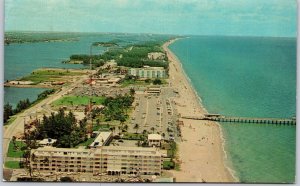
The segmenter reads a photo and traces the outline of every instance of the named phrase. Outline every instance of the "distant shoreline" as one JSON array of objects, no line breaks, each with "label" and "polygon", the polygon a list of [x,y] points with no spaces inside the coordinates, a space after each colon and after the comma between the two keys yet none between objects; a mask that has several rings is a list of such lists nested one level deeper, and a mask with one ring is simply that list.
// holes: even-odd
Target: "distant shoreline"
[{"label": "distant shoreline", "polygon": [[4,40],[4,44],[7,46],[13,44],[17,44],[34,43],[43,43],[60,42],[75,42],[79,40],[74,38],[70,39],[50,39],[34,40],[28,40],[30,41],[24,40],[20,40],[22,39],[18,40],[12,39],[13,40],[5,38]]},{"label": "distant shoreline", "polygon": [[[214,167],[208,165],[214,162],[211,162],[204,167],[201,161],[197,162],[200,164],[194,163],[186,163],[188,168],[177,173],[175,171],[174,174],[178,176],[178,181],[189,182],[200,182],[204,180],[207,182],[237,182],[238,180],[234,175],[232,170],[226,166],[226,162],[227,156],[225,151],[224,146],[225,141],[223,137],[222,130],[219,124],[215,122],[211,122],[209,123],[201,121],[184,121],[184,123],[190,123],[190,127],[194,127],[194,131],[196,129],[204,131],[207,130],[216,130],[215,135],[210,137],[219,139],[214,141],[214,143],[219,143],[212,147],[207,144],[203,145],[210,151],[215,151],[215,154],[208,154],[208,156],[203,156],[201,150],[197,151],[190,148],[192,142],[180,142],[179,147],[179,157],[181,161],[185,162],[194,156],[199,156],[204,159],[206,159],[207,163],[212,159],[219,160],[218,168],[217,171],[219,175],[217,180],[216,176],[212,176],[217,173]],[[168,48],[171,44],[182,38],[177,38],[167,41],[163,46],[164,50],[165,50],[170,61],[169,67],[170,69],[170,81],[174,82],[173,86],[177,88],[181,94],[181,98],[175,100],[177,100],[186,103],[186,107],[190,107],[191,110],[198,111],[198,115],[207,113],[206,109],[202,105],[200,96],[198,95],[189,79],[189,78],[183,69],[182,64],[175,54]],[[183,138],[190,138],[186,141],[196,141],[201,138],[200,134],[194,132],[188,131],[190,129],[185,129],[187,125],[184,125],[183,130]],[[199,178],[195,178],[190,174],[193,172],[188,170],[192,169],[202,172],[208,172],[206,176],[202,176],[200,181],[200,172],[199,174]],[[191,115],[191,112],[186,108],[180,108],[178,105],[178,110],[181,115]],[[183,148],[191,150],[191,154],[184,152]],[[203,167],[203,170],[199,170],[199,166]],[[183,97],[189,97],[187,99]],[[181,109],[181,113],[179,110]],[[197,148],[201,147],[194,147]],[[190,167],[193,166],[194,168]]]}]

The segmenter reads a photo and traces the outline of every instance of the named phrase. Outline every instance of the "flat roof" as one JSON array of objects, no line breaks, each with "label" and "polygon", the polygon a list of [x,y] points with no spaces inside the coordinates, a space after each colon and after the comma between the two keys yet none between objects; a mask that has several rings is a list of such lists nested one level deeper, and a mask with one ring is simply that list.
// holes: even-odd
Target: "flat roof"
[{"label": "flat roof", "polygon": [[148,140],[161,140],[162,138],[162,136],[158,134],[148,134]]},{"label": "flat roof", "polygon": [[51,144],[55,143],[57,140],[55,139],[47,138],[45,139],[44,139],[38,142],[38,144],[42,145]]},{"label": "flat roof", "polygon": [[37,155],[50,156],[48,155],[57,156],[83,157],[87,157],[92,155],[106,153],[104,154],[117,155],[145,155],[158,156],[162,156],[162,152],[158,149],[151,147],[134,147],[114,146],[103,146],[99,148],[87,149],[66,148],[58,148],[50,146],[44,146],[46,147],[41,147],[37,149],[32,149],[31,152]]},{"label": "flat roof", "polygon": [[112,132],[100,132],[98,136],[96,138],[92,143],[90,146],[90,147],[94,147],[103,146],[103,143],[104,145],[112,134]]}]

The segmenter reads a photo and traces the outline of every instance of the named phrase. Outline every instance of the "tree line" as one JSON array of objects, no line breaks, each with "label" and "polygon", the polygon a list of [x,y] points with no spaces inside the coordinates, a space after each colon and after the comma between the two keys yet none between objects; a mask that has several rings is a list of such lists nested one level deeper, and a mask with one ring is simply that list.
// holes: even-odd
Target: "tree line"
[{"label": "tree line", "polygon": [[6,103],[4,106],[3,120],[4,124],[8,121],[10,117],[28,108],[32,105],[41,100],[45,98],[49,95],[55,92],[54,88],[49,90],[46,90],[41,93],[38,95],[36,100],[32,102],[27,98],[28,99],[21,100],[18,102],[15,109],[13,109],[12,105],[10,103]]},{"label": "tree line", "polygon": [[[90,64],[90,60],[94,67],[98,67],[103,65],[107,61],[111,60],[115,60],[119,66],[124,66],[128,67],[139,68],[145,66],[145,65],[155,67],[162,67],[166,69],[168,68],[168,59],[166,55],[164,60],[152,60],[148,59],[148,53],[155,52],[159,52],[164,53],[164,52],[161,46],[162,42],[155,41],[152,41],[133,45],[129,45],[125,48],[111,48],[102,54],[96,55],[78,54],[70,56],[70,60],[78,60],[83,61],[83,64],[88,65]],[[96,42],[96,47],[98,43],[102,43],[100,42]]]}]

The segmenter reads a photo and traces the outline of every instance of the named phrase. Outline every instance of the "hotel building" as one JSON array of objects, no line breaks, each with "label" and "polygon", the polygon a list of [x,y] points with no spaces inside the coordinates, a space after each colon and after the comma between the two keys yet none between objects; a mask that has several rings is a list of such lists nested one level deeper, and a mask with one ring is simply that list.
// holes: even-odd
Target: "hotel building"
[{"label": "hotel building", "polygon": [[105,173],[109,175],[136,174],[134,175],[161,175],[162,164],[163,158],[166,154],[155,148],[133,147],[107,146],[102,146],[97,148],[87,149],[80,149],[58,148],[47,146],[31,150],[31,159],[30,163],[33,171],[42,172],[48,172],[52,173],[57,172],[63,172],[67,173],[72,172],[87,172],[95,174]]},{"label": "hotel building", "polygon": [[162,67],[153,67],[145,66],[142,68],[133,68],[129,69],[128,74],[133,76],[137,76],[141,78],[166,78],[166,72],[164,68]]}]

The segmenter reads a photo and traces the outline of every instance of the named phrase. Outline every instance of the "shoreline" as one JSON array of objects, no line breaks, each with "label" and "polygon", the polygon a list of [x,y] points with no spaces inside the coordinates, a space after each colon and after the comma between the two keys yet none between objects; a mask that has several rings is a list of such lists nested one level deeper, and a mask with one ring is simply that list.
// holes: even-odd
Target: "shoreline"
[{"label": "shoreline", "polygon": [[[235,175],[235,171],[227,165],[228,160],[227,153],[225,150],[225,144],[226,142],[224,138],[223,131],[219,123],[215,122],[204,122],[181,119],[185,123],[189,123],[191,129],[191,126],[198,129],[200,131],[206,130],[211,131],[215,130],[215,133],[210,136],[214,142],[213,145],[216,141],[216,145],[212,147],[206,144],[205,149],[206,150],[217,152],[216,154],[209,154],[203,155],[203,152],[197,151],[200,156],[207,162],[207,166],[203,166],[203,160],[197,160],[198,165],[195,163],[186,163],[188,168],[188,169],[183,166],[181,171],[177,172],[173,171],[173,175],[180,181],[187,182],[200,182],[199,178],[203,182],[238,182],[238,179]],[[182,64],[175,54],[167,47],[176,41],[181,38],[177,38],[168,41],[162,45],[164,50],[165,50],[170,61],[170,82],[173,81],[177,83],[172,86],[180,91],[181,96],[189,94],[189,98],[193,105],[188,105],[186,106],[193,107],[192,110],[194,109],[194,115],[197,108],[199,114],[204,114],[208,113],[202,104],[202,99],[196,91],[191,80],[187,75],[184,70]],[[183,139],[179,144],[179,156],[180,160],[189,160],[192,156],[184,153],[180,149],[190,148],[191,144],[184,144]],[[202,137],[201,134],[197,133],[192,135],[190,131],[184,131],[186,126],[182,127],[183,131],[183,138],[190,135],[189,140],[192,141],[198,141],[196,140]],[[209,172],[205,175],[200,173],[199,175],[201,178],[196,177],[196,175],[190,175],[185,172],[190,173],[189,169],[193,169],[191,166],[196,170],[203,167],[204,171]],[[190,115],[191,111],[190,113],[187,109],[180,111],[180,107],[176,106],[180,114]],[[218,179],[217,179],[212,175],[215,175],[215,171],[219,172]],[[219,160],[217,167],[215,162],[210,162],[217,159]],[[180,89],[180,85],[184,85],[184,90]],[[193,150],[193,156],[197,156],[195,150]],[[181,98],[183,102],[188,101]],[[212,158],[209,156],[215,156]]]}]

